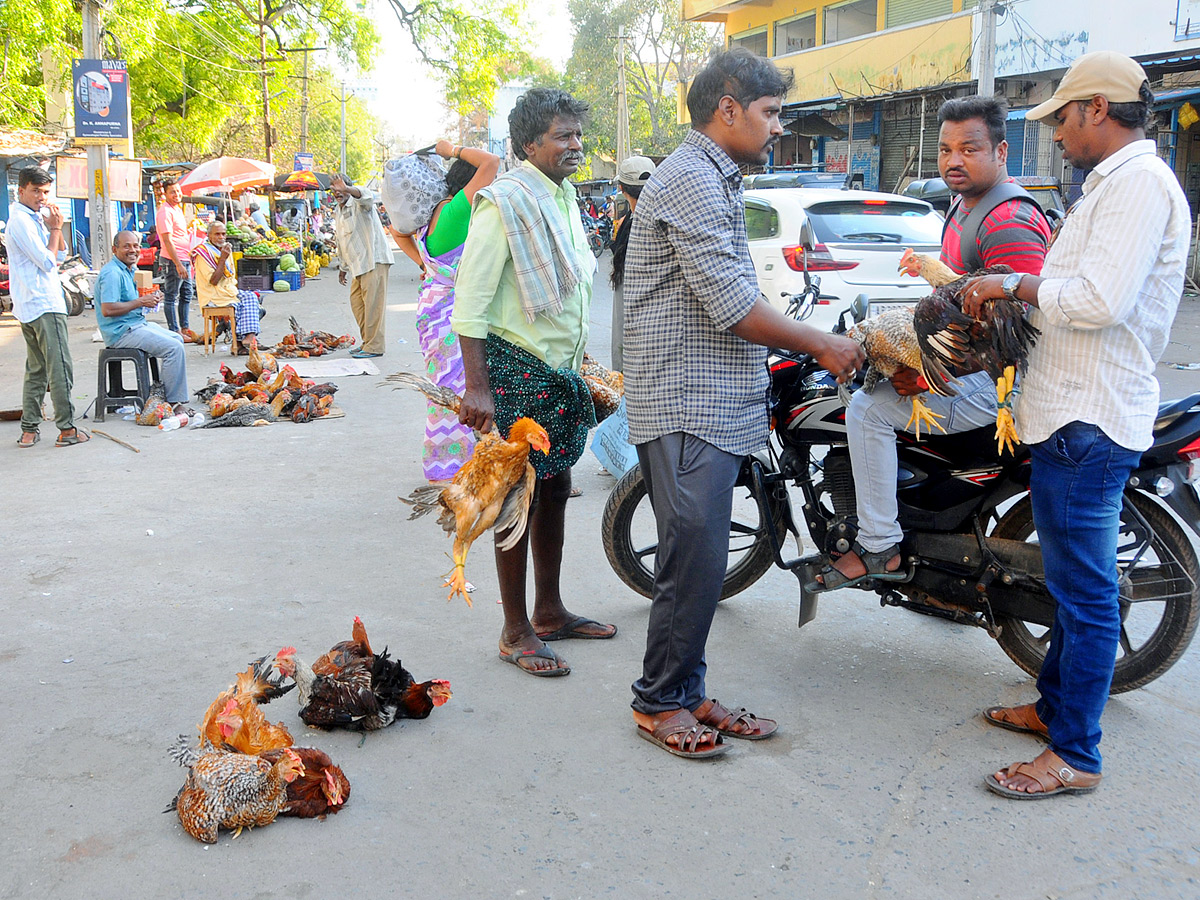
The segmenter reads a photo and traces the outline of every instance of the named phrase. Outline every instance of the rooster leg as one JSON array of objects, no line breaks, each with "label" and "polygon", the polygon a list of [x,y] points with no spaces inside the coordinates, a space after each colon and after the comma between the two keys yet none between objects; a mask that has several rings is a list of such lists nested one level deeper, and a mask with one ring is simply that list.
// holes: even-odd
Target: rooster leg
[{"label": "rooster leg", "polygon": [[912,399],[912,414],[905,427],[913,427],[916,439],[920,439],[921,434],[920,429],[923,422],[928,433],[935,427],[945,434],[945,429],[937,420],[945,417],[935,413],[920,399],[919,395],[914,395]]},{"label": "rooster leg", "polygon": [[456,541],[453,550],[454,569],[447,576],[447,582],[451,589],[448,595],[448,602],[452,600],[456,595],[460,596],[465,600],[469,607],[474,606],[467,592],[468,583],[465,577],[465,561],[467,553],[467,548],[460,548],[459,542]]}]

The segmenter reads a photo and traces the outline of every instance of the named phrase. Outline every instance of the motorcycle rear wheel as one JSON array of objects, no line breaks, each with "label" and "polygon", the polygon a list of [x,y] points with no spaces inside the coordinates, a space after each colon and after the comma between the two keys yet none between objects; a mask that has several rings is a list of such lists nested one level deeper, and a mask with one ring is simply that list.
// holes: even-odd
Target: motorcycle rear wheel
[{"label": "motorcycle rear wheel", "polygon": [[[1186,533],[1160,504],[1141,492],[1131,491],[1125,495],[1154,531],[1142,556],[1142,542],[1133,530],[1132,517],[1122,511],[1117,560],[1122,574],[1122,631],[1110,694],[1126,692],[1143,686],[1164,674],[1186,650],[1196,630],[1200,605],[1200,568],[1194,548]],[[1044,660],[1050,639],[1050,628],[1005,616],[996,616],[1002,631],[997,641],[1006,654],[1027,673],[1036,677]],[[991,535],[995,537],[1036,542],[1030,497],[1026,495],[1001,518]],[[1127,603],[1128,576],[1136,583],[1139,596]]]},{"label": "motorcycle rear wheel", "polygon": [[[620,479],[610,494],[602,517],[602,540],[607,558],[615,573],[631,589],[647,598],[652,597],[654,574],[653,568],[657,543],[653,514],[639,466],[635,466]],[[767,529],[761,519],[751,488],[739,478],[730,530],[730,547],[729,560],[719,599],[724,600],[745,590],[761,578],[774,562],[774,553]],[[777,533],[783,534],[786,512],[782,502],[769,496],[768,503]],[[750,492],[749,499],[738,499],[742,491]]]},{"label": "motorcycle rear wheel", "polygon": [[67,315],[72,317],[80,315],[84,311],[86,303],[86,299],[83,295],[70,290],[64,290],[63,293],[67,309]]}]

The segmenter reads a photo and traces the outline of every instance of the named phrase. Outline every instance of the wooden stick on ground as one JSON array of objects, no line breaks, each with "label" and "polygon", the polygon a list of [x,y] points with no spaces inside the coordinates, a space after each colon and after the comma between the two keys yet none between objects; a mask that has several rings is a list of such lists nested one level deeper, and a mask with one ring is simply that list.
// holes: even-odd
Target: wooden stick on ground
[{"label": "wooden stick on ground", "polygon": [[124,441],[98,429],[93,428],[92,433],[102,436],[136,453],[140,453],[140,450],[132,445]]}]

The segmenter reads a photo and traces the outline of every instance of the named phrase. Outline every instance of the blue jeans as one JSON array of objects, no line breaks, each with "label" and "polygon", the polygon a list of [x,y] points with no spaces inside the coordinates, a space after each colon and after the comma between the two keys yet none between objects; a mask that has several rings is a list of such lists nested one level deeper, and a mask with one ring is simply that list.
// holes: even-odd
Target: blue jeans
[{"label": "blue jeans", "polygon": [[[164,301],[164,309],[169,330],[175,332],[188,328],[190,303],[195,292],[191,279],[192,274],[190,263],[184,263],[186,274],[183,278],[178,275],[174,263],[168,260],[163,285]],[[178,314],[176,310],[176,302],[178,306]]]},{"label": "blue jeans", "polygon": [[1042,551],[1047,586],[1058,605],[1047,654],[1037,683],[1040,694],[1036,712],[1049,729],[1051,748],[1068,764],[1084,772],[1099,773],[1102,768],[1098,747],[1101,737],[1100,720],[1108,695],[1118,647],[1120,624],[1116,551],[1124,486],[1142,454],[1114,443],[1098,426],[1076,421],[1060,428],[1047,440],[1032,446],[1031,495],[1034,521]]},{"label": "blue jeans", "polygon": [[137,348],[163,361],[162,377],[167,400],[172,404],[185,403],[189,400],[186,379],[185,346],[181,335],[163,328],[155,323],[146,323],[129,330],[111,345],[117,348]]}]

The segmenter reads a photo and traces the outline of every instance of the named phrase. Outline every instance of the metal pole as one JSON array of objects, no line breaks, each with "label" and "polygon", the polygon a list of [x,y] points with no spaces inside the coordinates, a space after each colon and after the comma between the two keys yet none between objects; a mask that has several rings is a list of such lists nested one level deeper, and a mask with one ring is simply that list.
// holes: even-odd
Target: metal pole
[{"label": "metal pole", "polygon": [[[92,268],[99,269],[111,259],[112,236],[110,232],[109,214],[107,161],[109,153],[109,145],[93,145],[87,147],[88,171],[88,193]],[[98,59],[102,56],[100,9],[98,0],[84,0],[82,11],[82,31],[84,57],[90,59]]]},{"label": "metal pole", "polygon": [[304,48],[304,71],[302,97],[301,120],[300,151],[306,153],[307,147],[309,96],[308,91],[309,73],[308,68],[309,52],[308,48]]},{"label": "metal pole", "polygon": [[258,24],[260,43],[260,54],[262,105],[265,161],[272,164],[272,141],[270,119],[270,105],[269,82],[266,53],[266,33],[265,29],[266,17],[263,0],[258,0]]},{"label": "metal pole", "polygon": [[978,60],[978,95],[985,97],[993,97],[995,92],[996,13],[995,8],[995,0],[980,0],[981,27]]},{"label": "metal pole", "polygon": [[345,81],[341,82],[341,138],[340,173],[346,174],[346,104]]},{"label": "metal pole", "polygon": [[618,166],[630,155],[628,111],[626,82],[625,59],[625,40],[624,25],[619,25],[618,30],[618,101],[617,114],[618,122],[616,162]]},{"label": "metal pole", "polygon": [[926,127],[926,95],[922,94],[921,98],[920,127],[919,134],[918,157],[916,178],[921,179],[923,172],[923,144]]}]

